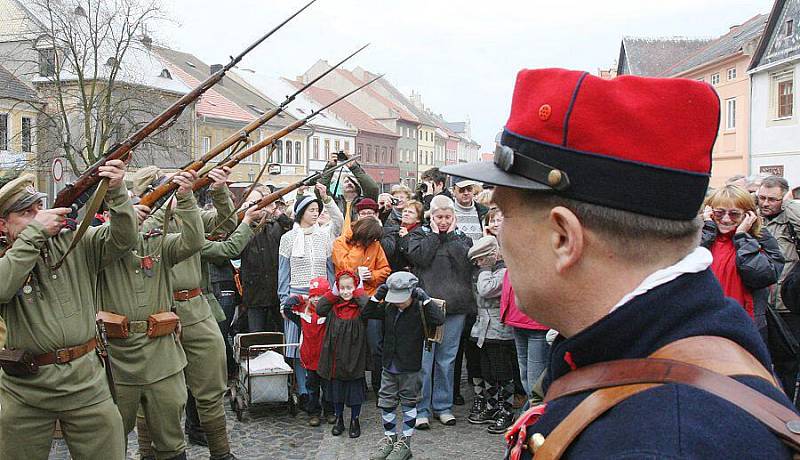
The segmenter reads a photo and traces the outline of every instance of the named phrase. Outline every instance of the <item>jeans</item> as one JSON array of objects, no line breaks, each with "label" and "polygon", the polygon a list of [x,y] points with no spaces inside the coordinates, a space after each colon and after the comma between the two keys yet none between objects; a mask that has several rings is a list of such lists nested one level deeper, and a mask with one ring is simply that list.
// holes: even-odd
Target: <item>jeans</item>
[{"label": "jeans", "polygon": [[317,372],[312,370],[306,370],[306,380],[309,398],[306,406],[306,410],[309,415],[319,415],[324,412],[326,416],[334,412],[332,404],[328,396],[327,381],[321,378]]},{"label": "jeans", "polygon": [[547,330],[532,330],[513,327],[514,339],[516,347],[521,379],[524,388],[528,396],[532,397],[532,387],[546,367],[549,347],[546,341],[546,336]]},{"label": "jeans", "polygon": [[456,356],[465,320],[465,314],[446,315],[444,326],[444,336],[441,344],[434,343],[431,350],[423,352],[421,373],[422,381],[422,400],[417,404],[418,417],[430,417],[432,413],[436,415],[451,413],[453,400],[454,368]]},{"label": "jeans", "polygon": [[225,314],[226,319],[218,323],[221,332],[225,342],[227,371],[229,377],[236,374],[237,366],[233,358],[232,339],[230,332],[230,326],[237,306],[235,293],[232,291],[222,291],[220,296],[217,299],[221,307]]},{"label": "jeans", "polygon": [[369,319],[366,333],[371,362],[371,386],[376,395],[381,388],[382,357],[383,333],[383,319]]}]

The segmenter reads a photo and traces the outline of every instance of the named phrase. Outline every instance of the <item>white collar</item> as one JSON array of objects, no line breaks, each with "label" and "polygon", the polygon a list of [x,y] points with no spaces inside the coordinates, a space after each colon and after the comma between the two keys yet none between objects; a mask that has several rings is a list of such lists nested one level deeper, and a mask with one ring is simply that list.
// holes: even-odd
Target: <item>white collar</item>
[{"label": "white collar", "polygon": [[627,294],[612,308],[610,312],[614,311],[618,308],[635,298],[655,288],[671,281],[684,274],[693,273],[697,273],[706,270],[711,264],[713,260],[710,251],[703,247],[698,247],[674,265],[658,270],[647,277],[632,291]]}]

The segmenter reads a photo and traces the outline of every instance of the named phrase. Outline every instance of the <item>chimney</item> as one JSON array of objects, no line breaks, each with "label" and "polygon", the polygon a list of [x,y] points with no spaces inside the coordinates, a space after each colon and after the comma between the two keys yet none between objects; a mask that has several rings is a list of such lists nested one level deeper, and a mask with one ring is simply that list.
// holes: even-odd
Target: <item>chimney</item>
[{"label": "chimney", "polygon": [[[223,65],[219,64],[214,64],[210,65],[210,75],[214,75],[215,74],[223,68]],[[219,81],[220,86],[221,84],[222,86],[224,82],[224,78]]]}]

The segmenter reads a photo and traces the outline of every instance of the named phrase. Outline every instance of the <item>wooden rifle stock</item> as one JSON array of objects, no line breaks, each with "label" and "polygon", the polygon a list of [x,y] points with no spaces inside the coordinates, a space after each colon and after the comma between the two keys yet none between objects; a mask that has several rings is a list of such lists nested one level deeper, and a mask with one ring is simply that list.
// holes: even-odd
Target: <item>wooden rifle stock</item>
[{"label": "wooden rifle stock", "polygon": [[58,193],[54,202],[54,207],[71,207],[76,212],[84,202],[89,201],[87,196],[100,181],[99,168],[110,160],[115,159],[128,160],[131,151],[141,142],[162,126],[181,114],[185,108],[222,79],[226,72],[232,68],[242,60],[244,56],[316,1],[312,0],[305,5],[280,24],[261,37],[237,56],[232,58],[228,64],[208,78],[122,142],[113,146],[103,157],[91,166],[73,183]]}]

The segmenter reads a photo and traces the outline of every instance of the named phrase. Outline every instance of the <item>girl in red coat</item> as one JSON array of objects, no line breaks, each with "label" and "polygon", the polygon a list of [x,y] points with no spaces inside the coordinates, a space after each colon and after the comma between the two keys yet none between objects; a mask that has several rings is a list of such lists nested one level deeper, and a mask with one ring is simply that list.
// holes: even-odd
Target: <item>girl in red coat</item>
[{"label": "girl in red coat", "polygon": [[337,419],[331,433],[336,437],[344,431],[343,413],[345,405],[351,408],[351,415],[349,437],[354,438],[360,437],[360,428],[359,417],[362,403],[365,399],[365,381],[364,377],[367,353],[366,322],[360,314],[368,301],[368,296],[361,286],[358,276],[347,270],[337,273],[334,289],[326,293],[317,303],[317,313],[321,316],[327,317],[327,327],[320,356],[318,374],[330,381],[329,388]]}]

